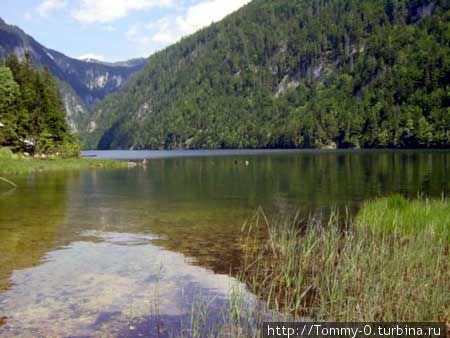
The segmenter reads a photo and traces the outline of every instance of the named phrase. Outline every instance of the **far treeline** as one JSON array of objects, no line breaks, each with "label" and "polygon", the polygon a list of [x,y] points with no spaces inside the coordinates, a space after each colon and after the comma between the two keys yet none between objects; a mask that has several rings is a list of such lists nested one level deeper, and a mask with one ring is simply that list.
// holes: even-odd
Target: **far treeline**
[{"label": "far treeline", "polygon": [[150,57],[148,65],[118,91],[98,105],[91,124],[96,128],[82,137],[87,147],[114,148],[156,149],[193,148],[294,148],[322,147],[357,148],[405,148],[450,147],[450,2],[445,0],[255,0],[234,14],[211,26]]},{"label": "far treeline", "polygon": [[15,151],[27,152],[31,154],[37,153],[52,154],[68,157],[78,156],[81,148],[71,133],[66,120],[66,112],[57,86],[47,67],[41,70],[34,67],[29,56],[21,61],[14,55],[12,55],[0,64],[0,146],[9,147]]}]

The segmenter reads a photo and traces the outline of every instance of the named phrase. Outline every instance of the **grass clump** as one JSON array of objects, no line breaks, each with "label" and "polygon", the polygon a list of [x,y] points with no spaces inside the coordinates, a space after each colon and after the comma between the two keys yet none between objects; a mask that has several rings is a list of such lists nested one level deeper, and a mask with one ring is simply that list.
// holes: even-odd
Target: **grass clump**
[{"label": "grass clump", "polygon": [[16,159],[17,157],[17,155],[13,154],[13,153],[9,147],[0,147],[0,160]]},{"label": "grass clump", "polygon": [[262,244],[251,235],[246,241],[245,267],[242,277],[252,291],[270,307],[285,314],[292,314],[297,320],[301,317],[319,320],[350,321],[449,321],[450,297],[448,290],[450,283],[450,262],[448,233],[450,210],[449,200],[430,200],[422,199],[411,201],[395,196],[390,198],[367,202],[356,216],[354,223],[343,227],[336,212],[331,217],[327,224],[313,222],[301,227],[297,219],[271,223],[264,219],[269,234]]},{"label": "grass clump", "polygon": [[264,310],[259,308],[250,302],[244,291],[234,288],[228,300],[218,309],[210,306],[211,301],[199,295],[198,299],[193,301],[190,318],[187,323],[182,324],[181,334],[173,335],[170,336],[182,338],[214,338],[218,337],[247,338],[252,338],[261,337],[262,333],[260,329],[264,320],[276,320],[280,318],[272,318],[267,315]]},{"label": "grass clump", "polygon": [[359,228],[368,228],[373,232],[382,235],[407,236],[422,236],[433,237],[438,239],[442,238],[450,242],[450,205],[447,199],[443,198],[434,200],[423,198],[409,201],[401,195],[394,195],[390,197],[383,198],[370,202],[364,204],[356,219],[355,225]]}]

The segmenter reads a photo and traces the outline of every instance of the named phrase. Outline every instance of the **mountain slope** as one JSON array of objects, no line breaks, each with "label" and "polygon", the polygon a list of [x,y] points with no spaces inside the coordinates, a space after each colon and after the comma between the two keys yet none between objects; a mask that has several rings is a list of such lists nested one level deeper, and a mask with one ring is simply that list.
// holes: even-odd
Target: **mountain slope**
[{"label": "mountain slope", "polygon": [[28,53],[31,57],[34,64],[40,67],[47,66],[52,74],[57,78],[63,99],[66,107],[69,123],[74,131],[83,129],[89,114],[95,105],[107,95],[115,91],[137,71],[142,68],[146,60],[140,59],[114,64],[105,63],[93,60],[85,61],[74,59],[56,51],[44,47],[17,27],[8,25],[0,18],[0,60],[13,53],[22,58]]},{"label": "mountain slope", "polygon": [[145,67],[116,93],[108,97],[95,108],[91,132],[84,136],[85,146],[101,148],[157,148],[320,147],[450,147],[450,3],[446,0],[435,1],[423,0],[255,0],[223,20],[152,56]]}]

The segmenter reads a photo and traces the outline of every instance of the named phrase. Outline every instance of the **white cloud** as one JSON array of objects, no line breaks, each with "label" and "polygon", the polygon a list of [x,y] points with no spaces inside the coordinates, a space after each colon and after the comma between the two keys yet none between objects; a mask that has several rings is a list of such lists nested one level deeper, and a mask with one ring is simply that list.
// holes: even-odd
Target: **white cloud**
[{"label": "white cloud", "polygon": [[[169,19],[167,18],[163,18],[159,20],[157,25],[158,29],[153,35],[151,39],[152,42],[159,44],[168,44],[173,43],[177,41],[179,37],[177,35],[171,28],[171,23]],[[153,25],[147,25],[147,27],[153,27]]]},{"label": "white cloud", "polygon": [[190,34],[214,22],[220,21],[222,19],[227,15],[235,11],[244,5],[250,2],[250,0],[211,0],[202,2],[189,8],[184,16],[178,16],[176,19],[176,26],[180,33],[184,35]]},{"label": "white cloud", "polygon": [[126,38],[131,42],[136,45],[141,52],[141,56],[148,56],[152,50],[151,46],[152,42],[150,35],[148,34],[148,30],[147,26],[140,23],[138,23],[131,26],[125,34]]},{"label": "white cloud", "polygon": [[97,23],[107,23],[127,16],[129,12],[159,7],[169,7],[173,5],[172,0],[78,0],[78,8],[72,10],[71,14],[77,21],[88,24]]},{"label": "white cloud", "polygon": [[24,15],[25,20],[29,21],[33,19],[33,17],[30,11],[27,11]]},{"label": "white cloud", "polygon": [[106,61],[106,57],[100,54],[89,53],[87,54],[81,55],[77,57],[76,58],[80,60],[91,60],[93,59],[99,61]]},{"label": "white cloud", "polygon": [[141,25],[139,24],[135,24],[131,26],[125,34],[128,39],[131,39],[135,37],[139,34],[141,29]]},{"label": "white cloud", "polygon": [[128,40],[138,45],[140,49],[146,52],[152,52],[163,47],[176,42],[183,37],[211,24],[211,23],[219,21],[229,14],[235,11],[252,0],[207,0],[182,10],[182,14],[162,18],[156,22],[145,24],[139,23],[132,25],[126,33],[126,36]]},{"label": "white cloud", "polygon": [[114,26],[110,25],[109,25],[102,27],[103,30],[108,32],[112,32],[116,30]]},{"label": "white cloud", "polygon": [[43,0],[36,10],[37,12],[40,16],[46,16],[52,11],[65,8],[67,5],[67,1],[65,0]]}]

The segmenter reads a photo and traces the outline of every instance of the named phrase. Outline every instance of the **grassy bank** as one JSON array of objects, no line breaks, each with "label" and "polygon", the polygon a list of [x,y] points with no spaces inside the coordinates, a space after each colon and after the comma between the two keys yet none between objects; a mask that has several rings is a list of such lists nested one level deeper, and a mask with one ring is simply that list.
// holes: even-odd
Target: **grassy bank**
[{"label": "grassy bank", "polygon": [[76,169],[95,168],[113,168],[126,167],[128,162],[111,160],[95,159],[88,159],[80,158],[72,159],[54,158],[42,159],[26,157],[13,154],[3,148],[0,148],[0,175],[5,175],[18,174],[41,171]]},{"label": "grassy bank", "polygon": [[271,224],[265,219],[269,237],[262,245],[247,237],[245,269],[242,278],[249,286],[270,308],[299,317],[306,317],[321,320],[356,321],[450,321],[450,295],[448,291],[450,276],[449,234],[450,230],[450,204],[448,200],[422,200],[408,201],[399,195],[365,203],[354,220],[345,230],[338,224],[336,215],[332,216],[327,224],[315,224],[299,227],[298,220],[287,220]]},{"label": "grassy bank", "polygon": [[38,159],[28,159],[8,160],[0,159],[0,174],[17,174],[40,171],[60,170],[67,169],[103,168],[114,168],[127,167],[127,163],[122,161],[105,160],[95,159],[85,159],[82,158],[78,159],[50,159],[46,160]]}]

